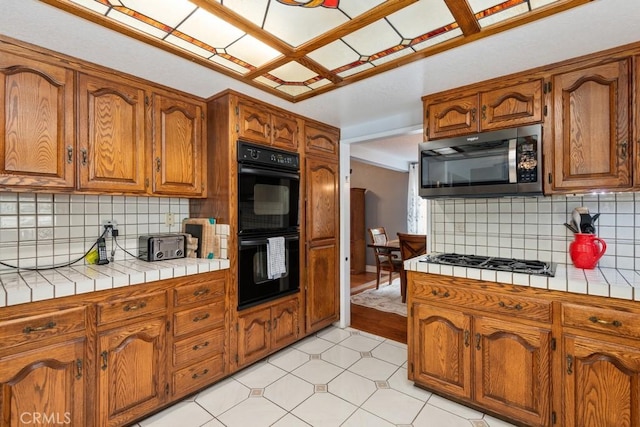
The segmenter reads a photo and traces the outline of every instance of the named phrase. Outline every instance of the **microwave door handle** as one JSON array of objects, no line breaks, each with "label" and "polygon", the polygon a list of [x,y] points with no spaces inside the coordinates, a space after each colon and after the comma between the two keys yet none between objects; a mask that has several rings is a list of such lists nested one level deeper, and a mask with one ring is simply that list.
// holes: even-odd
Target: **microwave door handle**
[{"label": "microwave door handle", "polygon": [[509,168],[509,183],[517,183],[517,154],[516,150],[517,140],[515,139],[510,139],[509,142],[508,160]]}]

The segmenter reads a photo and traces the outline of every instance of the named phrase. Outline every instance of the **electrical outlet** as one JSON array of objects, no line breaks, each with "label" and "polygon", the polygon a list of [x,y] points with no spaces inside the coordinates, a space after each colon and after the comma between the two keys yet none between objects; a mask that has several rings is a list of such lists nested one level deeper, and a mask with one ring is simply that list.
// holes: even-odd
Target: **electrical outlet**
[{"label": "electrical outlet", "polygon": [[112,235],[112,231],[117,229],[117,222],[113,220],[103,220],[102,224],[103,224],[104,229],[108,231],[107,232],[106,236],[108,236]]},{"label": "electrical outlet", "polygon": [[172,213],[165,213],[165,226],[171,227],[172,226],[175,224],[175,215]]}]

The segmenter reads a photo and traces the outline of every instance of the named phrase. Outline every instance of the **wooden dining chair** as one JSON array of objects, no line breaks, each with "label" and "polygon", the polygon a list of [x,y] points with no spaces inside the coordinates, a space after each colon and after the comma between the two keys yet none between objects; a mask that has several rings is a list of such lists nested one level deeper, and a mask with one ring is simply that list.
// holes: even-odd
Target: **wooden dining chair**
[{"label": "wooden dining chair", "polygon": [[[397,272],[400,273],[402,268],[401,261],[397,254],[383,248],[374,248],[374,252],[376,264],[376,289],[378,289],[383,270],[389,273],[389,285],[391,285],[393,273]],[[379,227],[377,228],[369,228],[368,230],[371,241],[374,244],[386,244],[388,241],[388,237],[384,227]]]},{"label": "wooden dining chair", "polygon": [[427,236],[420,234],[397,233],[400,249],[400,255],[402,263],[402,268],[400,273],[401,283],[401,290],[402,302],[406,302],[407,276],[406,272],[404,269],[404,261],[425,254],[427,249]]}]

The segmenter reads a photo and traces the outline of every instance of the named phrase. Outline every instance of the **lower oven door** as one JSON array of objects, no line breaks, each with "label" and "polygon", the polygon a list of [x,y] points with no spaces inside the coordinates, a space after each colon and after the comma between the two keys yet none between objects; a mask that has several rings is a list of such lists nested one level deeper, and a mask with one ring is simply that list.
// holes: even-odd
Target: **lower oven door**
[{"label": "lower oven door", "polygon": [[[281,296],[298,292],[299,288],[299,233],[293,233],[282,235],[267,235],[248,237],[240,237],[239,242],[238,273],[238,309],[243,309]],[[285,262],[286,272],[276,279],[269,279],[267,272],[267,238],[279,236],[285,237]]]}]

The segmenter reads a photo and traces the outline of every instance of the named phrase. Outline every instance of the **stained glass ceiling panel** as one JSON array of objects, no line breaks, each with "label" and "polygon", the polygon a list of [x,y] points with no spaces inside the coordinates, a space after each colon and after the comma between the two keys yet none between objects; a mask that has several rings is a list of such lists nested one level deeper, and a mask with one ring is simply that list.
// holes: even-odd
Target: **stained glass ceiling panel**
[{"label": "stained glass ceiling panel", "polygon": [[293,102],[302,100],[397,67],[399,62],[406,63],[479,39],[588,2],[593,0],[162,0],[40,0],[71,13],[183,57]]}]

